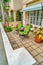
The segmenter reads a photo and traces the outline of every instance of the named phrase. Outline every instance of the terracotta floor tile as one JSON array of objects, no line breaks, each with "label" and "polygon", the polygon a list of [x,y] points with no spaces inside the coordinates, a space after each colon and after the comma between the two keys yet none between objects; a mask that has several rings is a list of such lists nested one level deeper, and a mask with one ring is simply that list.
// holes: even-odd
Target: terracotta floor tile
[{"label": "terracotta floor tile", "polygon": [[26,44],[26,42],[24,41],[21,42],[24,44]]},{"label": "terracotta floor tile", "polygon": [[31,46],[29,42],[28,45],[29,46]]},{"label": "terracotta floor tile", "polygon": [[19,48],[24,47],[23,45],[19,45],[18,44]]},{"label": "terracotta floor tile", "polygon": [[15,40],[13,39],[10,41],[15,42]]},{"label": "terracotta floor tile", "polygon": [[33,50],[32,52],[31,50],[31,54],[34,56],[36,56],[38,54],[37,51]]},{"label": "terracotta floor tile", "polygon": [[17,43],[18,45],[22,45],[22,43]]},{"label": "terracotta floor tile", "polygon": [[30,40],[27,40],[27,43],[30,43]]},{"label": "terracotta floor tile", "polygon": [[42,62],[43,60],[43,58],[39,55],[38,54],[35,58],[38,62]]},{"label": "terracotta floor tile", "polygon": [[39,54],[42,56],[43,58],[43,52]]},{"label": "terracotta floor tile", "polygon": [[34,45],[31,41],[29,44],[30,46]]},{"label": "terracotta floor tile", "polygon": [[31,46],[33,49],[36,49],[37,47],[38,46],[35,45]]},{"label": "terracotta floor tile", "polygon": [[13,45],[13,47],[12,45],[13,49],[16,49],[20,47]]},{"label": "terracotta floor tile", "polygon": [[39,48],[35,49],[38,53],[41,53],[43,51]]},{"label": "terracotta floor tile", "polygon": [[12,46],[16,47],[19,45],[15,44]]},{"label": "terracotta floor tile", "polygon": [[43,52],[43,46],[42,46],[40,48]]},{"label": "terracotta floor tile", "polygon": [[14,38],[10,38],[10,40],[14,40]]},{"label": "terracotta floor tile", "polygon": [[13,45],[16,44],[14,42],[10,42],[12,46]]},{"label": "terracotta floor tile", "polygon": [[29,47],[29,45],[27,44],[23,45],[26,47]]},{"label": "terracotta floor tile", "polygon": [[23,46],[23,44],[18,44],[18,46]]},{"label": "terracotta floor tile", "polygon": [[33,49],[30,47],[28,47],[27,50],[31,52]]},{"label": "terracotta floor tile", "polygon": [[19,46],[17,45],[12,45],[14,48]]},{"label": "terracotta floor tile", "polygon": [[38,47],[40,47],[40,44],[35,42],[35,45]]}]

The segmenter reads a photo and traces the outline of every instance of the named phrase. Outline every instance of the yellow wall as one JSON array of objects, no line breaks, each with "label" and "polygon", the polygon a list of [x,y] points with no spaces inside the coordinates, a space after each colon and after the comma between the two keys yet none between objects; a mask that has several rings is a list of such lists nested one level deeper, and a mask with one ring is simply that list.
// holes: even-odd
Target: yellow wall
[{"label": "yellow wall", "polygon": [[43,0],[38,0],[28,3],[24,4],[27,6],[29,6],[35,4],[42,2],[43,2]]}]

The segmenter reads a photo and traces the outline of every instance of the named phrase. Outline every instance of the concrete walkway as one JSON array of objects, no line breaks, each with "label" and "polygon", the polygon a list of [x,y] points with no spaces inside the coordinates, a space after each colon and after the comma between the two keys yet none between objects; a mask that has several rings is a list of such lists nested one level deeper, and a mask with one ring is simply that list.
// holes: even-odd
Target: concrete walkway
[{"label": "concrete walkway", "polygon": [[6,56],[4,48],[3,41],[1,35],[1,31],[0,34],[0,65],[8,65],[7,62]]}]

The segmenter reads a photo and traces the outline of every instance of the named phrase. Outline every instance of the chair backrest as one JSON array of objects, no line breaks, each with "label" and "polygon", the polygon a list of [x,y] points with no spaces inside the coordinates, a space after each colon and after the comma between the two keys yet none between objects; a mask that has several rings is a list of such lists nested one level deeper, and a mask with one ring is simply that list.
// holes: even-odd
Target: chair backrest
[{"label": "chair backrest", "polygon": [[30,25],[26,25],[24,31],[24,33],[28,33],[30,30]]},{"label": "chair backrest", "polygon": [[18,31],[23,25],[22,24],[18,24]]}]

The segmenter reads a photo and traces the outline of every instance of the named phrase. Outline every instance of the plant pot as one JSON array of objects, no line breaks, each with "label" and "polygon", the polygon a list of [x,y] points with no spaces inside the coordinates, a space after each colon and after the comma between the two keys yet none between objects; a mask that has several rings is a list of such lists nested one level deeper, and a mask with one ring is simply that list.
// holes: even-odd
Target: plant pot
[{"label": "plant pot", "polygon": [[43,40],[41,38],[37,37],[35,37],[34,41],[35,39],[35,42],[39,43]]}]

